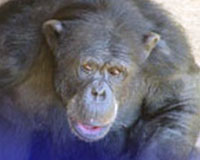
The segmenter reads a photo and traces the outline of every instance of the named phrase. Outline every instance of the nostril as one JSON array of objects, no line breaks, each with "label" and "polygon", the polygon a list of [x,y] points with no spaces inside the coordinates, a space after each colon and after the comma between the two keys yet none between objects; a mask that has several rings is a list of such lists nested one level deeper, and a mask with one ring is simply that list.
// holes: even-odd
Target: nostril
[{"label": "nostril", "polygon": [[98,95],[98,93],[93,87],[92,91],[92,95],[95,97],[99,96]]},{"label": "nostril", "polygon": [[102,92],[99,96],[103,97],[104,99],[106,95],[105,89],[103,92],[102,90]]},{"label": "nostril", "polygon": [[104,89],[98,90],[94,88],[91,90],[92,95],[97,98],[97,97],[100,98],[105,98],[106,97],[106,93]]}]

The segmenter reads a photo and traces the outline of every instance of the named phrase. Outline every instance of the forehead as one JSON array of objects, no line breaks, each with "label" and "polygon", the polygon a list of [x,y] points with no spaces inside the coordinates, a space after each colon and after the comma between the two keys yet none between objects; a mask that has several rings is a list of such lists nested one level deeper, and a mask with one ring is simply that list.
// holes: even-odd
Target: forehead
[{"label": "forehead", "polygon": [[102,41],[98,42],[96,40],[96,43],[94,42],[87,46],[89,47],[82,50],[81,50],[79,54],[81,59],[85,60],[89,59],[98,60],[98,61],[103,63],[107,62],[111,63],[110,62],[123,64],[127,64],[127,65],[131,63],[131,55],[130,57],[129,52],[126,48],[126,47],[118,45],[116,46],[110,46],[110,44]]},{"label": "forehead", "polygon": [[[75,21],[77,22],[72,25],[71,24],[70,34],[65,35],[64,39],[68,41],[64,43],[68,45],[71,50],[70,53],[75,51],[74,55],[77,55],[83,58],[86,57],[93,57],[104,60],[114,59],[115,60],[119,59],[124,62],[129,63],[131,62],[131,55],[132,49],[130,43],[130,41],[123,32],[118,28],[109,20],[99,16],[100,17],[94,17],[94,15],[91,19],[87,20],[81,20]],[[66,22],[66,27],[68,24],[68,22]]]}]

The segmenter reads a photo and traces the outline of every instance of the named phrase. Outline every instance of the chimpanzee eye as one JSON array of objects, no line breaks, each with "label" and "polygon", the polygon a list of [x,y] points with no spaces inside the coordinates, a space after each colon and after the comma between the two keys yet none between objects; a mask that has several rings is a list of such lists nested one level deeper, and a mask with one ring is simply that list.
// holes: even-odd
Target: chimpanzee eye
[{"label": "chimpanzee eye", "polygon": [[82,69],[87,72],[91,72],[95,70],[95,65],[91,63],[85,63],[82,65]]},{"label": "chimpanzee eye", "polygon": [[108,72],[113,76],[117,76],[121,74],[122,72],[122,70],[116,67],[112,67],[108,69]]}]

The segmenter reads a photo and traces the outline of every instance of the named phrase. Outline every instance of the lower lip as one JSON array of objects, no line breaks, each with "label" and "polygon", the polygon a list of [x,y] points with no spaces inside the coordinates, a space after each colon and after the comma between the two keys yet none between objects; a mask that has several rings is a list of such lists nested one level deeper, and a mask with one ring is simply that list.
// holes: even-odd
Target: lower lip
[{"label": "lower lip", "polygon": [[79,123],[78,122],[77,126],[81,131],[87,134],[96,134],[101,131],[102,127],[95,126],[91,126]]}]

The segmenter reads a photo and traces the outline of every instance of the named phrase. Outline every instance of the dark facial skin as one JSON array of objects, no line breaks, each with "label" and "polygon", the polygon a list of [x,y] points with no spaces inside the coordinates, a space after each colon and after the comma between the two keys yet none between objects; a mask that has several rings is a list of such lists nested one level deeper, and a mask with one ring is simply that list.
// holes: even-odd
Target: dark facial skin
[{"label": "dark facial skin", "polygon": [[[76,77],[79,81],[79,85],[82,86],[72,98],[67,106],[69,122],[74,132],[81,138],[88,141],[97,140],[105,136],[105,135],[109,130],[117,115],[118,107],[118,102],[116,98],[117,95],[116,92],[117,89],[123,89],[118,84],[123,84],[127,74],[127,68],[123,66],[123,67],[118,63],[112,63],[112,60],[106,61],[100,58],[99,59],[92,57],[88,56],[79,60],[75,68],[77,73]],[[75,76],[70,78],[75,79]]]},{"label": "dark facial skin", "polygon": [[116,86],[113,83],[113,79],[119,80],[120,76],[124,73],[116,66],[112,67],[105,67],[106,63],[104,63],[100,66],[91,61],[86,61],[79,66],[78,67],[78,76],[82,81],[82,83],[88,83],[82,87],[82,91],[79,91],[71,100],[68,105],[68,111],[69,121],[74,132],[79,136],[84,139],[89,141],[92,140],[96,140],[105,136],[105,135],[109,130],[116,117],[118,108],[118,104],[116,100],[116,96],[112,88]]}]

